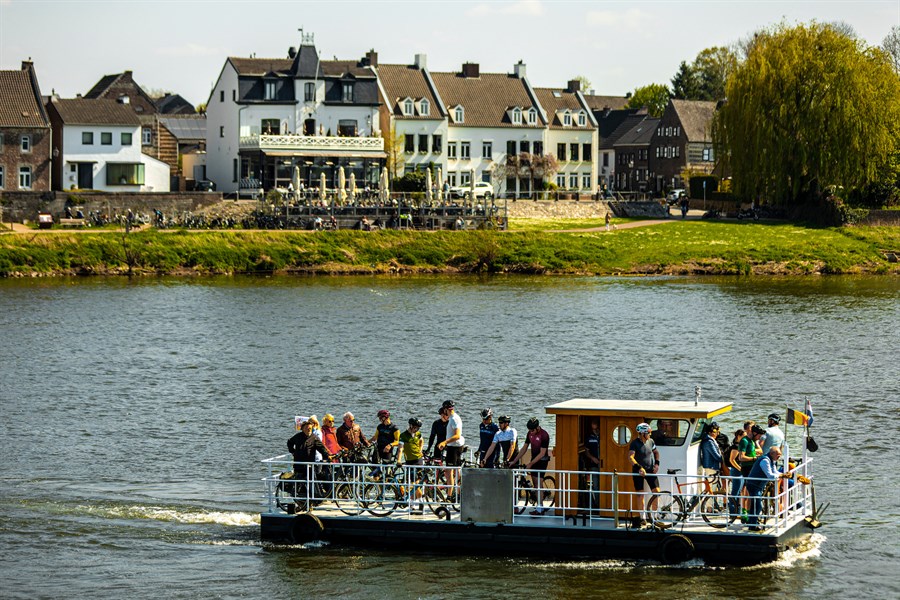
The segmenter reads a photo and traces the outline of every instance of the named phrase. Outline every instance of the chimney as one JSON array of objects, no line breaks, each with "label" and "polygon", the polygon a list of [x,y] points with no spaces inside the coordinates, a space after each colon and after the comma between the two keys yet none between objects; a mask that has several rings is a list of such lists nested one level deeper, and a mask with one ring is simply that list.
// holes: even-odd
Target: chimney
[{"label": "chimney", "polygon": [[514,66],[514,73],[517,78],[522,79],[526,78],[526,66],[521,59]]},{"label": "chimney", "polygon": [[568,80],[566,91],[570,93],[574,93],[580,91],[581,82],[578,80]]},{"label": "chimney", "polygon": [[33,70],[33,62],[30,60],[23,60],[21,65],[21,69],[24,71],[29,71]]},{"label": "chimney", "polygon": [[464,63],[462,66],[462,76],[465,78],[480,78],[479,69],[479,63]]},{"label": "chimney", "polygon": [[414,61],[414,66],[420,70],[427,69],[427,54],[415,54]]},{"label": "chimney", "polygon": [[365,58],[368,66],[374,67],[378,67],[378,54],[374,49],[370,49],[366,54]]},{"label": "chimney", "polygon": [[288,48],[288,56],[291,60],[295,58],[297,54],[297,50],[294,46]]}]

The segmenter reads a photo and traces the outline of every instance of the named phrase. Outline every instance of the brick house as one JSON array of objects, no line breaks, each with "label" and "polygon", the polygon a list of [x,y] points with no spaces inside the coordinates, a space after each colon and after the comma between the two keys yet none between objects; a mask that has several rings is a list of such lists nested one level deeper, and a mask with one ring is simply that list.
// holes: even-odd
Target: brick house
[{"label": "brick house", "polygon": [[686,188],[683,173],[687,171],[711,174],[715,166],[715,159],[711,131],[711,125],[717,103],[709,101],[693,101],[672,99],[669,103],[660,119],[651,141],[651,151],[650,170],[652,174],[652,189],[659,192],[674,188]]},{"label": "brick house", "polygon": [[51,175],[50,162],[52,149],[50,121],[41,101],[41,94],[32,61],[23,61],[21,70],[0,70],[0,191],[49,191],[51,187]]},{"label": "brick house", "polygon": [[652,191],[651,184],[653,178],[650,166],[650,153],[651,142],[659,120],[645,115],[642,119],[620,137],[614,144],[616,163],[616,189],[632,192],[645,192]]}]

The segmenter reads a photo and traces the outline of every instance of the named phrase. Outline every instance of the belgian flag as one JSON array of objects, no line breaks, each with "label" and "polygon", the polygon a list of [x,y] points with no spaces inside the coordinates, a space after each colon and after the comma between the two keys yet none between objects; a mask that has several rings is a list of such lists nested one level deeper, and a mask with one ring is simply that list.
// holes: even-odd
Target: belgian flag
[{"label": "belgian flag", "polygon": [[792,409],[787,409],[787,423],[800,426],[807,426],[810,420],[810,416],[800,411],[796,411]]}]

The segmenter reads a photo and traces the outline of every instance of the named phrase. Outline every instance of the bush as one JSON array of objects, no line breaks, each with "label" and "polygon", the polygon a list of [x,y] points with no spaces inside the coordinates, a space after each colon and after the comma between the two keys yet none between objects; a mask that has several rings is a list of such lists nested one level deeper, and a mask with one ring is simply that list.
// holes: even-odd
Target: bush
[{"label": "bush", "polygon": [[423,171],[413,171],[405,173],[401,178],[393,180],[393,190],[399,192],[426,192],[426,173]]}]

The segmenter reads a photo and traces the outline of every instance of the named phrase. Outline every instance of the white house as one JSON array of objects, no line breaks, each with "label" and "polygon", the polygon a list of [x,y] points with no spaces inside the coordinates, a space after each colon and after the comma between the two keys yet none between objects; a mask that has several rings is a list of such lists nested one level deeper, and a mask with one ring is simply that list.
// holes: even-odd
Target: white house
[{"label": "white house", "polygon": [[437,91],[447,111],[448,127],[446,154],[446,177],[451,185],[468,185],[473,175],[477,181],[491,182],[497,195],[527,195],[540,184],[541,175],[518,168],[508,168],[508,158],[522,155],[541,156],[546,152],[544,138],[547,121],[533,90],[527,80],[525,65],[521,63],[514,66],[514,74],[482,73],[478,64],[466,63],[458,73],[430,72]]},{"label": "white house", "polygon": [[207,103],[207,177],[216,183],[219,191],[236,192],[241,185],[265,188],[287,187],[298,172],[304,185],[316,188],[324,172],[329,189],[337,184],[339,167],[343,167],[347,181],[353,173],[359,185],[377,184],[385,156],[379,125],[379,97],[376,75],[370,63],[378,61],[373,51],[360,61],[320,60],[311,34],[303,34],[299,50],[290,47],[287,58],[227,58]]},{"label": "white house", "polygon": [[405,171],[421,168],[440,168],[443,174],[447,172],[446,145],[448,137],[448,123],[447,112],[430,74],[427,70],[427,57],[423,54],[416,54],[413,65],[375,64],[382,101],[381,108],[381,128],[396,146],[395,156],[403,163],[401,168],[395,168],[395,176],[402,176]]},{"label": "white house", "polygon": [[546,147],[557,159],[558,169],[555,175],[555,183],[559,189],[591,194],[597,190],[597,174],[598,144],[597,123],[580,90],[580,83],[576,80],[571,80],[565,89],[535,88],[541,107],[547,112],[549,124],[546,131],[545,141]]},{"label": "white house", "polygon": [[167,164],[141,152],[141,122],[129,105],[106,99],[60,99],[53,96],[46,106],[53,131],[53,152],[54,190],[85,189],[122,192],[168,192],[170,188],[170,169]]}]

